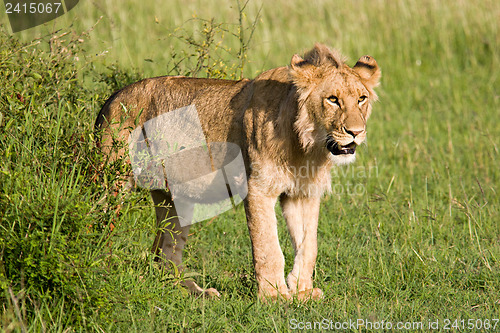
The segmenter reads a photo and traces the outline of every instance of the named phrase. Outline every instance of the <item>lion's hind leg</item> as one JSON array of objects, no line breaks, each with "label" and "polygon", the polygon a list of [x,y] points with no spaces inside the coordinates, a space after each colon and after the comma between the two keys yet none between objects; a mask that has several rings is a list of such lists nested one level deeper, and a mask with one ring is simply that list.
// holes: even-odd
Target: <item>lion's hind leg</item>
[{"label": "lion's hind leg", "polygon": [[[180,273],[184,268],[182,261],[183,250],[187,240],[190,226],[181,226],[171,195],[167,192],[162,190],[153,190],[151,193],[155,206],[156,218],[158,226],[161,227],[157,234],[151,251],[157,255],[157,260],[162,261],[166,267],[175,266]],[[203,289],[197,285],[193,280],[185,280],[181,283],[193,294],[220,297],[219,292],[213,288]]]}]

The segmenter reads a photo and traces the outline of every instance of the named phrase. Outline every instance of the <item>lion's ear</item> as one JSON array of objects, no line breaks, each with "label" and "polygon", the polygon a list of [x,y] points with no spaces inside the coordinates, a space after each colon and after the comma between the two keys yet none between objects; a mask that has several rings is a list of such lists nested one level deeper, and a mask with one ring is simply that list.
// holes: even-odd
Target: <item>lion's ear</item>
[{"label": "lion's ear", "polygon": [[377,63],[373,57],[367,55],[360,58],[357,62],[353,68],[361,78],[364,82],[367,85],[371,88],[378,86],[380,79],[381,75],[381,71]]},{"label": "lion's ear", "polygon": [[304,67],[310,64],[300,56],[298,54],[294,54],[291,60],[291,68],[296,71],[299,70],[300,70]]},{"label": "lion's ear", "polygon": [[311,83],[315,76],[315,71],[317,68],[312,64],[300,56],[296,54],[292,57],[290,64],[291,70],[290,72],[295,83],[302,87],[302,85],[306,86]]}]

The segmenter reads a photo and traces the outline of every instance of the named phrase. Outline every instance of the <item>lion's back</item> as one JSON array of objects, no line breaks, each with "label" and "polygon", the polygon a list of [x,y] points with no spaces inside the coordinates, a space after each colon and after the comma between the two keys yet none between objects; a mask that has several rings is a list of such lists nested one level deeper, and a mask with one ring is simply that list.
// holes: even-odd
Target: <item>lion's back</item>
[{"label": "lion's back", "polygon": [[202,108],[214,100],[220,101],[225,96],[234,95],[234,92],[239,90],[242,83],[246,84],[249,80],[243,80],[239,81],[216,79],[193,78],[181,76],[163,76],[159,77],[144,79],[129,85],[117,91],[110,96],[103,106],[99,113],[95,123],[95,129],[103,129],[107,127],[106,125],[122,117],[126,114],[129,118],[135,118],[139,115],[139,119],[133,119],[134,123],[142,124],[146,121],[162,114],[194,103],[198,104],[198,108]]}]

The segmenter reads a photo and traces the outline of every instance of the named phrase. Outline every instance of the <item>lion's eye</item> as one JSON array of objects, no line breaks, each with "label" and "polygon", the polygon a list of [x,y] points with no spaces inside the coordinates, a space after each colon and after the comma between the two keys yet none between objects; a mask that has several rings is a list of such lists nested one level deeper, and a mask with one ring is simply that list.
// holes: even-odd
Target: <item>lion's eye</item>
[{"label": "lion's eye", "polygon": [[360,104],[362,104],[367,100],[367,96],[363,95],[364,96],[360,96],[358,100],[359,105]]},{"label": "lion's eye", "polygon": [[328,103],[330,103],[332,105],[340,106],[338,98],[335,96],[331,96],[326,99]]}]

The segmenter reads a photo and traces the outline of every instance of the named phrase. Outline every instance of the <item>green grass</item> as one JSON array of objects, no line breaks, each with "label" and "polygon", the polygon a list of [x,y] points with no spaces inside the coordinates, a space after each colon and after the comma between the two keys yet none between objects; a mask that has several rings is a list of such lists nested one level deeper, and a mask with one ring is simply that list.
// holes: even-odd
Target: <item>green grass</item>
[{"label": "green grass", "polygon": [[[0,322],[4,331],[226,331],[289,331],[296,322],[365,320],[399,322],[438,322],[441,331],[446,319],[494,319],[500,317],[500,211],[499,124],[500,8],[499,1],[405,1],[289,2],[280,0],[272,2],[250,2],[241,18],[245,34],[238,34],[239,18],[236,2],[220,1],[169,2],[161,5],[152,2],[110,1],[101,4],[83,1],[71,13],[44,26],[10,37],[7,26],[0,30],[0,186]],[[322,302],[262,304],[257,300],[250,245],[242,206],[211,221],[193,225],[185,259],[200,284],[216,288],[223,294],[221,301],[189,297],[176,278],[161,273],[149,252],[155,232],[153,207],[146,191],[115,196],[100,183],[114,183],[114,166],[99,171],[97,155],[92,151],[92,125],[99,109],[112,91],[142,77],[169,74],[188,74],[239,77],[242,58],[237,57],[242,43],[247,41],[256,22],[243,72],[248,78],[263,70],[288,63],[292,55],[310,48],[318,40],[340,49],[354,62],[360,55],[369,54],[376,58],[383,71],[380,99],[368,124],[368,144],[360,150],[355,165],[334,171],[334,192],[323,199],[319,227],[319,253],[314,281],[326,294]],[[284,222],[280,219],[280,237],[289,272],[294,255]],[[51,32],[60,28],[71,33],[53,40],[51,53],[47,43]],[[211,49],[189,46],[202,41],[212,35]],[[195,71],[201,54],[202,70]],[[188,20],[194,16],[212,21]],[[83,34],[102,17],[91,32]],[[198,30],[213,28],[212,34]]]}]

